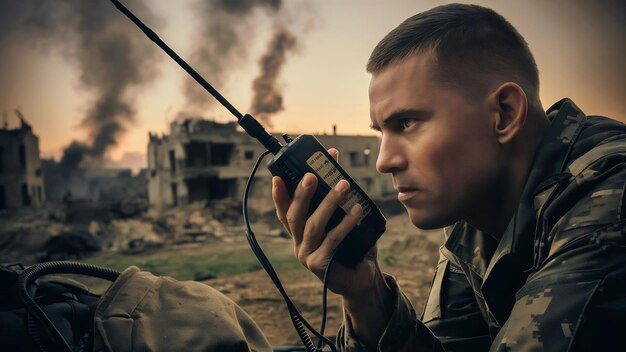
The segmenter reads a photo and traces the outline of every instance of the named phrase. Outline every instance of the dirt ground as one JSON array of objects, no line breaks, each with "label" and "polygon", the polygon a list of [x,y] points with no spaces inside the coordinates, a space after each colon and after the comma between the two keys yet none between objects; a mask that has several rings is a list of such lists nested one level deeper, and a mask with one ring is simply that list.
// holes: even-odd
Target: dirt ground
[{"label": "dirt ground", "polygon": [[[379,260],[384,271],[395,276],[403,290],[410,298],[417,312],[421,312],[430,287],[435,265],[438,258],[438,248],[443,239],[442,231],[419,231],[412,226],[405,215],[397,215],[388,219],[387,233],[379,240]],[[246,310],[259,325],[272,345],[296,345],[300,342],[291,322],[284,302],[269,278],[264,272],[250,272],[229,277],[212,279],[204,282],[222,291]],[[307,321],[318,329],[321,322],[322,285],[314,275],[300,270],[287,270],[278,273],[284,287]],[[343,320],[340,297],[331,293],[328,296],[328,311],[327,326],[325,335],[333,338]],[[291,243],[285,244],[290,247]]]},{"label": "dirt ground", "polygon": [[[77,260],[122,270],[132,264],[158,275],[167,275],[182,280],[199,280],[221,291],[243,307],[259,325],[273,346],[300,345],[299,340],[291,322],[284,302],[271,281],[252,254],[245,238],[242,224],[217,219],[239,219],[239,207],[232,206],[221,209],[197,206],[171,210],[165,213],[143,213],[129,217],[120,216],[101,206],[89,206],[80,204],[63,212],[54,207],[33,212],[27,212],[20,216],[0,219],[0,256],[6,262],[34,263],[41,255],[41,249],[46,240],[58,234],[78,227],[90,233],[102,243],[102,250]],[[411,224],[403,210],[397,207],[386,210],[397,215],[388,216],[387,230],[378,243],[378,258],[383,271],[395,276],[404,291],[412,301],[417,312],[420,313],[429,290],[443,235],[442,230],[420,231]],[[298,264],[294,257],[291,239],[285,237],[274,215],[253,218],[254,228],[259,242],[274,265],[284,287],[304,317],[312,326],[319,328],[321,321],[322,282]],[[342,320],[341,299],[330,292],[328,299],[328,315],[325,335],[333,339]],[[138,248],[128,246],[140,240]]]}]

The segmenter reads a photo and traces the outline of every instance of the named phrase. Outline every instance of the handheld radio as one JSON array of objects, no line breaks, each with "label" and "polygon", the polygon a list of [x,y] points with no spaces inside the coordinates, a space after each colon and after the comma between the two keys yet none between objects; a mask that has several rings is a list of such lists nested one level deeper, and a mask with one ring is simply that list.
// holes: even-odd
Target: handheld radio
[{"label": "handheld radio", "polygon": [[312,198],[309,212],[314,211],[328,193],[340,180],[344,179],[350,183],[350,191],[333,214],[326,226],[326,232],[337,226],[354,204],[359,203],[363,210],[360,221],[343,240],[335,251],[334,260],[348,267],[356,266],[385,230],[386,220],[374,203],[338,163],[334,159],[314,136],[305,134],[293,139],[287,136],[285,139],[286,145],[282,147],[268,163],[268,168],[273,175],[280,176],[286,184],[288,191],[292,196],[301,178],[308,172],[314,173],[318,179],[318,186]]},{"label": "handheld radio", "polygon": [[344,179],[350,183],[350,191],[344,200],[336,210],[332,216],[326,227],[327,231],[335,227],[356,202],[362,206],[363,212],[360,221],[357,225],[345,238],[335,252],[334,260],[348,267],[355,267],[385,231],[386,220],[374,203],[338,163],[334,159],[313,135],[302,135],[294,139],[284,134],[285,146],[263,128],[257,120],[249,114],[243,115],[226,100],[222,95],[160,39],[157,35],[117,0],[109,0],[133,22],[156,44],[163,50],[237,118],[239,123],[248,134],[256,139],[274,156],[267,165],[272,175],[280,176],[286,184],[288,191],[292,197],[299,182],[306,172],[313,172],[318,177],[318,186],[312,198],[309,209],[311,213],[315,210],[326,195],[340,180]]}]

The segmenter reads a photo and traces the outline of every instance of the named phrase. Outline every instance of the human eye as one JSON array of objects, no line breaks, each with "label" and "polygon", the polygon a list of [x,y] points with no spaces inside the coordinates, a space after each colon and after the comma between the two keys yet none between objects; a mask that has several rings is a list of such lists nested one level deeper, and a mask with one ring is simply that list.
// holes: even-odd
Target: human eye
[{"label": "human eye", "polygon": [[401,130],[405,130],[409,128],[414,125],[417,121],[416,119],[410,118],[403,118],[398,121],[398,124]]}]

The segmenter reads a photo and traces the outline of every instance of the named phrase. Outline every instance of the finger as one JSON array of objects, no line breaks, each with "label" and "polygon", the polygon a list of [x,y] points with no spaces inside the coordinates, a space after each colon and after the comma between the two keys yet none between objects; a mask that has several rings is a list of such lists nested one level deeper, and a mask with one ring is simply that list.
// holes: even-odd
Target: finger
[{"label": "finger", "polygon": [[337,226],[329,232],[321,244],[318,248],[319,253],[329,253],[328,259],[330,257],[330,253],[334,252],[338,246],[352,229],[358,224],[362,215],[362,208],[360,204],[356,203]]},{"label": "finger", "polygon": [[288,193],[286,186],[283,180],[278,176],[274,176],[272,179],[272,198],[274,202],[277,217],[291,236],[292,232],[286,219],[286,214],[288,210],[291,203],[291,198]]},{"label": "finger", "polygon": [[339,151],[335,148],[330,148],[327,150],[330,155],[335,159],[335,161],[339,162]]},{"label": "finger", "polygon": [[293,199],[286,214],[286,219],[294,239],[296,250],[302,241],[304,227],[307,221],[310,201],[313,194],[317,186],[317,177],[310,173],[306,173],[301,180],[294,193]]},{"label": "finger", "polygon": [[339,204],[348,192],[350,187],[348,182],[345,180],[340,180],[335,186],[326,196],[309,218],[306,224],[304,239],[301,246],[299,255],[304,256],[316,250],[324,238],[324,229],[329,220]]}]

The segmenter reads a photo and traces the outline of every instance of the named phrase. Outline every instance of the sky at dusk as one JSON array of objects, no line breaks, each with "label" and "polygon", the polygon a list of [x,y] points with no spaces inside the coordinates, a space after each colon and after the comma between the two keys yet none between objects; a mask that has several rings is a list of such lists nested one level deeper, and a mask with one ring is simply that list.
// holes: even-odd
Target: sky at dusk
[{"label": "sky at dusk", "polygon": [[[387,33],[407,17],[445,2],[438,1],[326,0],[310,1],[296,0],[270,1],[274,5],[254,9],[239,21],[236,15],[221,16],[203,11],[200,0],[144,0],[145,21],[167,43],[189,62],[203,62],[197,47],[209,45],[208,53],[216,53],[210,41],[229,44],[229,36],[216,37],[214,23],[231,28],[240,36],[239,44],[223,50],[229,54],[215,64],[219,72],[206,73],[205,78],[216,85],[227,99],[243,113],[254,109],[253,83],[260,72],[259,61],[279,28],[286,28],[290,34],[283,65],[277,76],[277,86],[282,96],[282,110],[271,116],[272,130],[306,133],[330,133],[335,123],[340,134],[374,134],[369,128],[368,87],[370,77],[365,71],[365,63],[376,43]],[[121,80],[91,73],[90,40],[77,40],[69,33],[75,27],[55,24],[63,18],[42,14],[51,24],[42,30],[21,33],[20,24],[4,25],[3,18],[20,18],[20,13],[7,14],[5,10],[26,11],[24,7],[10,5],[18,0],[0,0],[5,15],[0,15],[1,64],[0,71],[0,112],[5,112],[10,126],[18,126],[13,110],[19,108],[40,138],[40,149],[44,155],[60,157],[64,148],[74,141],[87,141],[90,133],[84,121],[93,111],[97,98],[110,99],[107,94],[101,92],[100,81],[110,89],[119,89],[124,103],[117,108],[129,117],[123,120],[116,140],[106,151],[109,158],[131,160],[146,153],[149,132],[168,133],[170,122],[185,115],[199,115],[220,121],[232,121],[233,117],[209,95],[188,94],[191,78],[151,42],[106,0],[91,0],[105,2],[99,14],[116,20],[110,30],[112,36],[132,33],[136,39],[128,44],[142,47],[127,58],[140,64],[134,71],[120,73]],[[530,0],[526,1],[477,1],[471,2],[492,8],[509,20],[527,40],[539,66],[542,98],[545,109],[562,97],[570,97],[588,114],[605,115],[626,122],[626,7],[622,1],[553,1]],[[91,36],[103,42],[102,49],[113,44],[106,33]],[[99,22],[99,17],[84,22],[88,24]],[[42,11],[57,11],[50,6]]]}]

